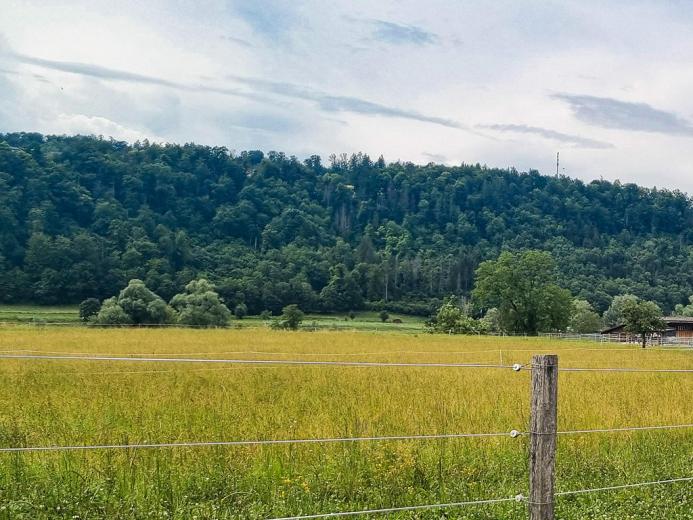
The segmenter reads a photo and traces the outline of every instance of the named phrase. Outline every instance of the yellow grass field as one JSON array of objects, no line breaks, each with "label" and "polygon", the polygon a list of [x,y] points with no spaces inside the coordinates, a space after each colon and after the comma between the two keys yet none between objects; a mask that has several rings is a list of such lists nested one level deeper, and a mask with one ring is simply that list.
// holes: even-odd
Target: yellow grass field
[{"label": "yellow grass field", "polygon": [[[160,362],[5,359],[0,359],[0,447],[91,445],[497,432],[528,429],[529,371],[492,368],[427,367],[266,366]],[[527,493],[527,437],[506,437],[324,444],[167,448],[58,452],[0,453],[0,518],[264,518],[506,497]],[[501,364],[528,363],[533,353],[557,353],[560,367],[625,367],[645,369],[693,369],[693,351],[529,339],[361,332],[280,332],[261,328],[237,330],[41,328],[15,326],[0,328],[1,354],[93,355],[179,358]],[[613,372],[561,372],[559,380],[559,430],[691,424],[693,420],[693,373]],[[693,476],[693,428],[671,430],[568,435],[559,437],[557,490],[564,491]],[[687,482],[558,498],[559,519],[693,518],[693,483]],[[526,518],[526,504],[510,503],[400,513],[394,518]]]}]

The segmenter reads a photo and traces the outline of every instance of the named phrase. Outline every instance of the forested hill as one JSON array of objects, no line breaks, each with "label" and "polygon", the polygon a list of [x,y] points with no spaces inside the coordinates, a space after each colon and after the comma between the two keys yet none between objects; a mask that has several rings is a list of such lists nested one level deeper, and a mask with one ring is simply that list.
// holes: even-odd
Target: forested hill
[{"label": "forested hill", "polygon": [[0,135],[0,300],[6,302],[73,303],[88,297],[111,297],[132,278],[139,278],[163,297],[168,299],[196,275],[208,276],[229,304],[246,303],[252,313],[297,302],[304,310],[355,310],[387,301],[391,308],[424,312],[437,299],[453,294],[467,295],[473,286],[473,272],[481,260],[496,257],[501,250],[539,249],[551,251],[559,265],[562,285],[603,311],[615,294],[630,293],[659,302],[667,312],[693,294],[693,203],[685,194],[603,181],[586,182],[465,164],[456,167],[375,161],[363,155],[333,158],[325,165],[317,156],[303,162],[280,153],[254,151],[231,154],[225,148],[185,145],[130,144],[88,137],[58,137],[24,133]]}]

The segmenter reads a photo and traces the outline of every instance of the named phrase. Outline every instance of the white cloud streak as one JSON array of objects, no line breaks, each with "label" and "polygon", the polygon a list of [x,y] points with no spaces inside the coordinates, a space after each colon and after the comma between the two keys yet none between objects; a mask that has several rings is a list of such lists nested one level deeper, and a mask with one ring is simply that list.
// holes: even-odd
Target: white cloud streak
[{"label": "white cloud streak", "polygon": [[0,22],[0,130],[97,133],[130,139],[142,138],[222,144],[232,149],[275,149],[298,155],[362,152],[392,160],[472,162],[552,172],[558,149],[567,174],[588,180],[601,177],[693,191],[693,160],[689,139],[693,134],[693,68],[690,64],[693,12],[676,4],[646,0],[606,3],[597,0],[464,2],[432,0],[424,11],[414,0],[372,2],[337,0],[328,7],[317,0],[205,0],[173,9],[165,0],[109,2],[74,0],[67,2],[4,2]]}]

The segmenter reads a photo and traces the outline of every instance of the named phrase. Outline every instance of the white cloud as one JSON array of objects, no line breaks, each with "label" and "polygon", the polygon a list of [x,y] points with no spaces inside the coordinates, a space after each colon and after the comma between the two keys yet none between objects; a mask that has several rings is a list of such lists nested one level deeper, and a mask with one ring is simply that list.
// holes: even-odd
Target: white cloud
[{"label": "white cloud", "polygon": [[693,9],[683,4],[642,0],[603,2],[597,0],[464,2],[432,0],[424,11],[418,1],[337,0],[328,7],[318,0],[266,0],[253,4],[232,0],[204,0],[172,9],[166,0],[108,2],[91,0],[0,2],[0,130],[95,133],[129,140],[142,138],[222,144],[234,149],[276,149],[299,155],[362,151],[391,160],[474,162],[554,172],[556,152],[560,150],[565,173],[588,180],[601,177],[693,191],[693,159],[688,122],[693,120],[693,69],[691,65]]},{"label": "white cloud", "polygon": [[133,128],[129,128],[103,117],[93,116],[89,116],[82,114],[58,114],[56,117],[44,123],[47,133],[59,134],[81,134],[101,136],[118,140],[124,140],[131,143],[140,140],[148,139],[152,141],[163,141],[163,139]]}]

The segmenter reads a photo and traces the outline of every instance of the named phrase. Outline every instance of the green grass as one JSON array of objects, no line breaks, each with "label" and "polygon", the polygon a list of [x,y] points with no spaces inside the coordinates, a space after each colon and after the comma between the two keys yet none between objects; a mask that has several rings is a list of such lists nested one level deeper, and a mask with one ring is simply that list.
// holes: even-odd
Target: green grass
[{"label": "green grass", "polygon": [[[0,446],[30,446],[414,434],[454,432],[505,432],[528,424],[529,372],[490,369],[281,366],[217,366],[182,364],[8,360],[0,360]],[[503,497],[527,492],[527,438],[498,438],[341,444],[0,454],[0,519],[91,519],[96,518],[245,519]],[[496,363],[527,363],[533,353],[556,351],[562,366],[693,368],[693,353],[521,338],[462,337],[353,331],[281,332],[262,328],[218,330],[177,330],[8,327],[0,330],[0,351],[224,358]],[[693,423],[693,376],[688,374],[642,373],[562,373],[559,379],[559,428],[570,429]],[[564,491],[693,475],[693,430],[673,430],[560,437],[557,461],[557,490]],[[693,485],[685,483],[557,499],[557,517],[563,520],[604,519],[692,519]],[[402,514],[389,517],[399,519],[526,519],[525,505],[514,503]]]},{"label": "green grass", "polygon": [[10,305],[4,304],[0,306],[0,322],[21,323],[25,322],[48,323],[75,323],[79,322],[79,310],[77,305],[53,306],[21,305]]},{"label": "green grass", "polygon": [[[377,312],[364,311],[355,313],[354,319],[349,318],[348,313],[326,313],[322,314],[310,313],[305,315],[301,328],[305,330],[337,330],[395,332],[406,332],[415,333],[424,331],[425,317],[399,314],[390,314],[388,321],[382,323]],[[238,328],[267,326],[271,321],[262,321],[259,316],[247,316],[240,320],[233,318],[230,325]],[[402,323],[395,323],[394,320],[400,320]]]},{"label": "green grass", "polygon": [[[425,317],[396,314],[390,314],[390,319],[386,322],[381,322],[377,312],[364,312],[356,312],[353,320],[348,317],[348,313],[318,314],[307,314],[302,325],[305,329],[362,330],[379,331],[421,332],[424,328]],[[74,306],[0,305],[0,323],[24,323],[53,324],[64,323],[75,324],[79,323],[79,308]],[[232,327],[258,327],[266,325],[258,316],[248,316],[240,320],[233,318],[230,323]],[[403,323],[392,323],[398,319]]]}]

